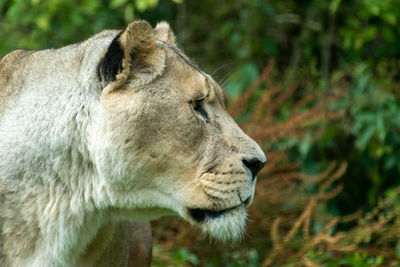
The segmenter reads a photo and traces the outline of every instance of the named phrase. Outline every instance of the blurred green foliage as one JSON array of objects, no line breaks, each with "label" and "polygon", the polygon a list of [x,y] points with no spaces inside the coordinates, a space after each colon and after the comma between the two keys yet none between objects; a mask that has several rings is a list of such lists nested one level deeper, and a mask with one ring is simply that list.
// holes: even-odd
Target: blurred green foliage
[{"label": "blurred green foliage", "polygon": [[[350,177],[357,176],[356,171],[361,173],[357,174],[363,180],[368,182],[368,186],[362,189],[352,190],[357,191],[365,192],[365,203],[372,207],[377,200],[388,187],[393,186],[399,183],[398,178],[400,174],[400,105],[398,97],[382,81],[387,77],[378,77],[372,73],[366,64],[359,63],[352,73],[352,79],[349,85],[351,89],[347,94],[342,103],[337,103],[346,109],[346,115],[337,128],[338,132],[332,134],[331,147],[335,146],[333,155],[344,160],[348,160],[352,167],[345,179],[351,181]],[[338,151],[338,147],[345,147],[350,144],[351,146],[342,151]],[[359,187],[361,184],[354,184],[353,187]],[[341,206],[347,206],[349,202]],[[350,194],[350,192],[344,192]]]},{"label": "blurred green foliage", "polygon": [[311,259],[327,267],[347,266],[356,267],[368,267],[372,266],[376,267],[383,266],[383,262],[384,260],[383,256],[371,256],[365,253],[356,252],[348,257],[340,259],[341,258],[332,258],[331,254],[326,253],[324,254],[311,252],[308,256]]},{"label": "blurred green foliage", "polygon": [[[400,0],[284,0],[187,1],[174,0],[0,0],[0,56],[16,49],[41,49],[57,47],[81,41],[104,29],[122,28],[132,19],[146,19],[154,25],[158,21],[167,20],[176,32],[179,45],[207,71],[211,73],[225,85],[229,98],[237,98],[258,77],[262,68],[270,58],[275,58],[277,65],[272,76],[282,80],[282,86],[295,84],[300,88],[299,93],[293,94],[292,101],[316,91],[328,94],[334,90],[343,91],[343,98],[326,109],[342,111],[344,115],[341,119],[328,124],[322,135],[316,139],[306,134],[298,139],[288,138],[278,141],[276,147],[290,151],[291,158],[299,162],[306,173],[319,173],[331,160],[348,161],[349,167],[342,180],[344,184],[343,192],[328,204],[325,211],[338,215],[346,215],[362,208],[370,210],[387,191],[399,184],[400,170],[400,87]],[[346,258],[333,258],[329,255],[310,250],[308,257],[326,266],[382,266],[385,259],[381,256],[355,252]],[[259,255],[255,248],[244,251],[209,259],[209,266],[258,266],[265,255]],[[177,266],[186,263],[199,266],[199,258],[186,249],[171,252],[170,259]],[[281,107],[282,120],[292,107],[291,103],[283,103]],[[163,266],[161,261],[156,264]]]},{"label": "blurred green foliage", "polygon": [[[1,39],[0,52],[0,56],[4,55],[5,53],[18,48],[31,49],[40,49],[58,47],[80,41],[104,29],[120,28],[127,23],[136,18],[135,12],[142,12],[146,10],[155,8],[158,4],[159,0],[137,0],[133,1],[125,0],[115,0],[109,1],[97,0],[0,0],[0,33]],[[179,0],[172,1],[176,3],[182,2]]]}]

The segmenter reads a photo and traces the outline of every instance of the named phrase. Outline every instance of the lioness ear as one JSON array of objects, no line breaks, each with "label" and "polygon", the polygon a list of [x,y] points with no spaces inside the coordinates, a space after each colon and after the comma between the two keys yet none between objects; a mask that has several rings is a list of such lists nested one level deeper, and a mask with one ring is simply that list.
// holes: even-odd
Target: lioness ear
[{"label": "lioness ear", "polygon": [[98,66],[98,75],[101,80],[107,82],[117,82],[120,84],[124,84],[129,75],[131,65],[133,61],[142,61],[141,63],[150,65],[153,62],[146,62],[147,56],[154,50],[156,45],[154,33],[149,23],[145,21],[136,21],[131,23],[113,39],[104,56],[101,60]]},{"label": "lioness ear", "polygon": [[174,34],[170,28],[169,24],[167,22],[163,21],[164,22],[159,22],[155,28],[154,31],[156,38],[162,41],[172,43],[170,44],[175,44],[175,36]]}]

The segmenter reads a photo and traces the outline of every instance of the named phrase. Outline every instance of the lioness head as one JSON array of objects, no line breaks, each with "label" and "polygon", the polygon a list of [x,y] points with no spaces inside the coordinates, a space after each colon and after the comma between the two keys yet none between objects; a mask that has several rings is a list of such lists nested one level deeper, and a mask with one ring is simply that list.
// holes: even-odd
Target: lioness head
[{"label": "lioness head", "polygon": [[161,213],[166,210],[171,211],[219,239],[237,239],[241,235],[246,219],[246,208],[253,200],[256,175],[266,162],[265,155],[257,144],[243,132],[225,110],[223,90],[210,76],[205,73],[174,44],[174,36],[167,23],[160,23],[154,30],[147,22],[137,21],[132,23],[113,40],[98,64],[98,78],[104,86],[97,111],[90,134],[90,148],[105,194],[113,207],[136,212],[141,211],[144,216]]}]

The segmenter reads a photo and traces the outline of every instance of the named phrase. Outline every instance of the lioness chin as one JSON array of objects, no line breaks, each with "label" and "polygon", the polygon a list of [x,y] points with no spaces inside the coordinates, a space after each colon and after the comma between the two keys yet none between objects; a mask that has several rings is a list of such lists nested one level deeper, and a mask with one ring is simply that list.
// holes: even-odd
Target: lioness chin
[{"label": "lioness chin", "polygon": [[146,21],[134,21],[121,31],[111,30],[104,31],[83,42],[58,49],[35,51],[16,50],[0,59],[0,245],[0,266],[126,266],[128,262],[129,233],[127,221],[149,220],[163,215],[176,214],[220,240],[239,239],[243,231],[246,219],[246,207],[252,203],[257,172],[266,164],[265,156],[259,146],[242,131],[224,109],[223,92],[216,82],[176,47],[173,34],[166,22],[160,23],[153,29]]}]

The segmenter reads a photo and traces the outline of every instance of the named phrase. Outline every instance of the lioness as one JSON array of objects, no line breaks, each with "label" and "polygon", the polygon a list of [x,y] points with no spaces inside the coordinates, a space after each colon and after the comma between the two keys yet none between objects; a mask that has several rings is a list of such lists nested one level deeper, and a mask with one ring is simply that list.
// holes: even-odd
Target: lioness
[{"label": "lioness", "polygon": [[122,31],[112,30],[104,31],[83,42],[58,49],[38,51],[15,50],[0,60],[0,156],[1,266],[126,266],[129,249],[129,225],[123,221],[149,220],[164,215],[175,214],[221,240],[239,239],[246,222],[246,207],[252,202],[257,173],[265,164],[266,158],[259,146],[242,131],[224,109],[224,97],[221,88],[174,44],[174,36],[167,23],[159,23],[154,30],[146,21],[134,21]]}]

